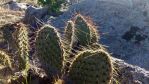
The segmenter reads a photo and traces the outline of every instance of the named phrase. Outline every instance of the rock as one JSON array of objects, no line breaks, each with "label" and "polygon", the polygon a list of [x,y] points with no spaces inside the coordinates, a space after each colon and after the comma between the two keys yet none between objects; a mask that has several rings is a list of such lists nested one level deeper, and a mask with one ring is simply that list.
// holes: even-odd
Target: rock
[{"label": "rock", "polygon": [[33,28],[38,28],[36,27],[40,24],[42,24],[42,22],[45,22],[44,19],[48,13],[48,7],[41,8],[37,8],[32,6],[29,6],[26,11],[25,14],[24,21],[26,24],[30,24]]},{"label": "rock", "polygon": [[3,4],[5,9],[6,8],[7,8],[11,10],[17,11],[26,10],[29,5],[30,4],[24,3],[18,3],[14,0],[12,0],[8,2]]},{"label": "rock", "polygon": [[[149,71],[146,70],[137,66],[136,66],[129,64],[122,60],[112,57],[113,62],[115,67],[116,70],[117,68],[117,73],[119,74],[115,77],[113,78],[116,79],[118,83],[115,83],[115,82],[111,84],[149,84]],[[52,80],[48,78],[47,77],[44,71],[45,70],[43,70],[40,68],[34,67],[36,66],[31,66],[32,68],[29,74],[30,84],[49,84]],[[65,79],[66,84],[72,84],[71,80],[70,82],[68,77],[68,79],[68,81],[66,77],[66,81]],[[37,64],[36,62],[35,64]]]},{"label": "rock", "polygon": [[97,25],[99,28],[101,39],[100,38],[101,43],[107,46],[108,46],[108,50],[112,53],[113,53],[113,56],[120,58],[131,64],[136,65],[137,65],[148,70],[149,70],[149,22],[149,1],[147,0],[81,0],[80,2],[71,6],[70,6],[69,10],[59,17],[49,22],[51,23],[58,28],[62,28],[65,26],[65,22],[69,20],[77,13],[75,12],[79,12],[82,14],[86,16],[90,16]]},{"label": "rock", "polygon": [[70,5],[71,3],[71,5],[79,2],[81,0],[66,0]]},{"label": "rock", "polygon": [[115,63],[114,64],[118,70],[118,77],[116,78],[120,84],[149,84],[149,71],[146,70],[137,66],[131,65],[127,63],[122,60],[114,58],[112,58]]}]

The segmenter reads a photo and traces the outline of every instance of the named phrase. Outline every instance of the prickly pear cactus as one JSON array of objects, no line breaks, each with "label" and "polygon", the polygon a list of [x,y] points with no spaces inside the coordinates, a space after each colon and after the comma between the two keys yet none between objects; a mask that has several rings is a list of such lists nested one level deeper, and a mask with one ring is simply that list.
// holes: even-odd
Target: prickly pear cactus
[{"label": "prickly pear cactus", "polygon": [[112,76],[113,69],[112,68],[112,64],[110,59],[110,55],[104,51],[102,50],[98,50],[94,51],[90,50],[85,50],[87,51],[84,51],[77,55],[77,57],[72,64],[70,68],[69,74],[68,77],[69,78],[75,83],[73,84],[109,84],[111,80]]},{"label": "prickly pear cactus", "polygon": [[12,65],[11,61],[10,56],[5,53],[5,52],[0,50],[0,81],[3,82],[5,81],[5,83],[3,84],[6,84],[6,81],[11,77],[12,73],[12,69],[11,71],[12,67]]},{"label": "prickly pear cactus", "polygon": [[79,14],[78,16],[77,14],[75,21],[74,22],[74,26],[75,30],[74,28],[74,34],[72,42],[72,46],[75,45],[86,46],[91,44],[94,43],[98,42],[98,36],[97,31],[95,27],[96,26],[94,26],[90,24],[89,25],[89,21],[88,23],[83,16]]},{"label": "prickly pear cactus", "polygon": [[5,52],[0,50],[0,66],[7,66],[11,68],[12,68],[10,56],[5,53]]},{"label": "prickly pear cactus", "polygon": [[68,21],[66,28],[65,26],[64,37],[64,41],[63,39],[64,46],[65,54],[68,55],[71,53],[71,42],[74,35],[74,23],[72,21]]},{"label": "prickly pear cactus", "polygon": [[17,54],[18,54],[19,68],[19,70],[21,70],[25,73],[22,75],[26,75],[28,70],[29,70],[29,66],[30,68],[29,63],[29,43],[28,34],[28,30],[24,24],[20,23],[19,22],[18,27],[15,32],[14,36],[16,40],[18,52]]},{"label": "prickly pear cactus", "polygon": [[68,45],[70,45],[74,31],[74,23],[72,21],[68,21],[67,26],[65,28],[64,34],[64,38]]},{"label": "prickly pear cactus", "polygon": [[3,33],[4,32],[0,31],[0,45],[1,49],[2,47],[5,43],[5,39],[4,38]]},{"label": "prickly pear cactus", "polygon": [[84,46],[89,45],[91,41],[90,34],[90,28],[89,27],[82,16],[78,15],[77,17],[76,15],[76,19],[74,23],[75,25],[75,33],[74,31],[75,36],[72,36],[75,38],[72,38],[76,40],[73,40],[77,42],[77,44]]},{"label": "prickly pear cactus", "polygon": [[36,49],[37,57],[38,55],[40,62],[41,60],[42,65],[44,65],[44,68],[47,74],[50,76],[56,75],[60,73],[63,66],[63,50],[61,41],[59,36],[58,33],[55,28],[49,25],[45,25],[41,30],[39,30],[37,35],[36,42]]}]

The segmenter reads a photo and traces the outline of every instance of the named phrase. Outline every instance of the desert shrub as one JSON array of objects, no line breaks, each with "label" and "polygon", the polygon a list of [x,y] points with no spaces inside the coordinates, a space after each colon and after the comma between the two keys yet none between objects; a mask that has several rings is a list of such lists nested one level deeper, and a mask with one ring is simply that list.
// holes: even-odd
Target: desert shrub
[{"label": "desert shrub", "polygon": [[44,6],[48,6],[49,7],[49,11],[55,13],[60,13],[60,8],[61,10],[62,4],[63,4],[67,1],[65,0],[38,0],[38,4]]}]

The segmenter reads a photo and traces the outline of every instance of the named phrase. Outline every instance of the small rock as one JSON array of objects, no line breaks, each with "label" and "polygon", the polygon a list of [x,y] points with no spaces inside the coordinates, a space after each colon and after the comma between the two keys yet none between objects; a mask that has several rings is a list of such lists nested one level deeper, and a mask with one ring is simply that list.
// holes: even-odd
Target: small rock
[{"label": "small rock", "polygon": [[41,8],[37,8],[32,6],[29,6],[26,11],[25,14],[24,21],[25,23],[30,25],[35,28],[38,28],[36,27],[40,25],[38,24],[42,24],[43,20],[44,17],[45,19],[45,17],[48,13],[48,7]]},{"label": "small rock", "polygon": [[11,10],[17,11],[26,10],[29,5],[26,3],[18,3],[14,0],[8,2],[2,5],[4,5],[4,8],[7,8]]},{"label": "small rock", "polygon": [[113,62],[114,60],[114,65],[116,69],[119,69],[117,71],[118,75],[116,79],[121,83],[119,84],[149,84],[149,71],[146,70],[137,66],[131,65],[122,60],[116,58],[112,58]]}]

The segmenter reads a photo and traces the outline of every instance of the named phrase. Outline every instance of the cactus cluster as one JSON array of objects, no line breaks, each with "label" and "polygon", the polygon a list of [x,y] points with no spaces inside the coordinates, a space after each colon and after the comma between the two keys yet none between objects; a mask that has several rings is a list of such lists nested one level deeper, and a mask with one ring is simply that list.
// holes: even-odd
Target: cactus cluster
[{"label": "cactus cluster", "polygon": [[76,16],[74,22],[74,28],[73,26],[74,30],[73,28],[74,32],[73,30],[74,36],[72,36],[72,41],[71,42],[72,48],[76,47],[77,46],[78,47],[90,45],[94,43],[98,42],[98,37],[99,39],[96,28],[88,23],[86,19],[81,15],[80,14]]},{"label": "cactus cluster", "polygon": [[[101,45],[102,44],[98,44],[98,40],[99,36],[97,32],[96,28],[87,22],[83,16],[79,15],[77,15],[74,21],[68,21],[67,25],[65,28],[64,34],[60,38],[59,34],[53,26],[47,25],[43,26],[38,32],[36,40],[36,53],[38,57],[41,62],[48,66],[46,70],[47,74],[53,75],[56,71],[56,77],[58,74],[60,78],[56,80],[54,84],[60,83],[65,83],[67,84],[68,80],[71,84],[109,84],[111,81],[113,70],[112,62],[111,61],[110,56]],[[73,54],[73,58],[71,57]],[[61,74],[58,73],[61,72]],[[54,70],[55,72],[52,71]]]},{"label": "cactus cluster", "polygon": [[[3,50],[1,51],[0,52],[0,65],[3,65],[8,71],[5,72],[11,72],[11,75],[8,76],[11,76],[9,80],[13,80],[18,78],[20,76],[16,75],[18,76],[15,75],[18,71],[21,72],[21,76],[25,77],[27,76],[27,72],[29,69],[29,46],[28,42],[29,44],[28,37],[28,31],[26,27],[23,23],[17,23],[17,25],[13,25],[9,26],[9,25],[4,27],[5,29],[3,31],[5,35],[4,34],[4,39],[7,41],[11,48],[11,49],[6,50],[11,54],[11,56],[7,55]],[[0,68],[0,71],[6,70],[2,68],[1,70]],[[13,28],[13,31],[10,31],[10,29],[12,30]],[[5,82],[6,84],[9,82]],[[14,52],[11,52],[12,51]]]},{"label": "cactus cluster", "polygon": [[69,53],[70,54],[66,54],[69,55],[71,57],[75,57],[74,54],[76,54],[76,53],[84,48],[88,47],[97,43],[98,43],[98,40],[99,36],[97,32],[98,32],[95,26],[94,26],[90,24],[89,23],[82,15],[78,14],[74,19],[74,21],[68,21],[68,23],[66,27],[65,26],[64,38],[64,42],[66,45],[65,44],[66,48],[65,51]]},{"label": "cactus cluster", "polygon": [[[102,45],[98,43],[99,35],[98,35],[96,27],[91,24],[82,15],[78,14],[73,20],[69,21],[68,22],[65,28],[63,35],[58,32],[57,31],[53,26],[49,25],[45,25],[36,32],[35,41],[35,51],[34,56],[38,57],[40,64],[41,62],[41,67],[45,72],[47,76],[51,79],[53,84],[110,84],[112,78],[113,72],[113,66],[110,57],[110,55]],[[31,51],[29,40],[28,32],[29,32],[25,25],[21,23],[17,23],[15,31],[13,34],[13,39],[15,39],[16,50],[19,69],[19,70],[24,73],[21,74],[27,76],[28,72],[30,68],[29,58],[30,56],[29,51]],[[5,66],[12,67],[11,62],[10,56],[9,56],[5,53],[1,53],[4,51],[0,51],[0,66],[5,64]],[[1,67],[0,70],[1,72]]]}]

